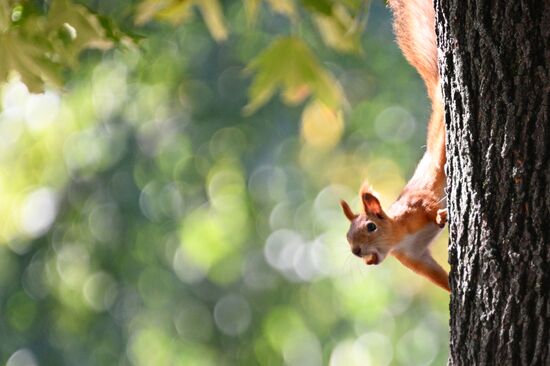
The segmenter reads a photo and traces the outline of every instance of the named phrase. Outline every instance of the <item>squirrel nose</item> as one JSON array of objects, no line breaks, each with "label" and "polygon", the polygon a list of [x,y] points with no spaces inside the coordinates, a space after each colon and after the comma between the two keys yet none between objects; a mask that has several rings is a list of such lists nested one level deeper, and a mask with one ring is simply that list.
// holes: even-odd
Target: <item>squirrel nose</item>
[{"label": "squirrel nose", "polygon": [[356,248],[352,248],[352,253],[357,256],[360,257],[361,257],[361,249],[358,247],[354,247]]}]

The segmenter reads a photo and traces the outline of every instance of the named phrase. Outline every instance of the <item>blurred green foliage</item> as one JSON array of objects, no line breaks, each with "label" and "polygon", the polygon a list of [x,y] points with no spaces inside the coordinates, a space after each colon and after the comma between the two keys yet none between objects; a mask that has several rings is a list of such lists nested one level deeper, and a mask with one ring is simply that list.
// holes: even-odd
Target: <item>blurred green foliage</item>
[{"label": "blurred green foliage", "polygon": [[115,41],[128,42],[130,38],[124,35],[105,18],[101,18],[82,5],[74,3],[69,0],[33,1],[0,0],[0,74],[0,82],[7,81],[11,71],[16,71],[21,79],[32,92],[38,92],[43,91],[44,83],[48,83],[58,86],[62,85],[62,73],[65,67],[76,67],[79,53],[88,48],[107,49],[111,48]]},{"label": "blurred green foliage", "polygon": [[[86,51],[87,46],[55,48],[58,55],[66,52],[81,65],[66,76],[63,94],[40,67],[30,67],[28,79],[15,60],[11,65],[20,75],[11,74],[1,90],[0,137],[0,341],[0,362],[10,365],[441,365],[447,361],[448,295],[390,259],[380,266],[368,268],[351,255],[345,237],[347,222],[337,204],[341,197],[359,204],[355,191],[366,177],[380,193],[386,206],[396,197],[422,153],[429,109],[423,86],[394,44],[388,10],[377,0],[370,5],[367,30],[364,5],[355,1],[148,1],[88,1],[82,6],[60,1],[87,18],[101,14],[127,33],[139,32],[144,38],[134,46],[116,47],[105,53]],[[57,39],[44,31],[40,37],[19,43],[42,47]],[[440,260],[446,256],[443,237],[435,247]],[[1,28],[0,37],[11,37],[21,29]],[[45,83],[42,94],[29,94]],[[21,2],[0,1],[16,8]],[[67,58],[56,72],[63,73]],[[8,54],[2,40],[2,56]],[[105,39],[115,42],[106,30]]]}]

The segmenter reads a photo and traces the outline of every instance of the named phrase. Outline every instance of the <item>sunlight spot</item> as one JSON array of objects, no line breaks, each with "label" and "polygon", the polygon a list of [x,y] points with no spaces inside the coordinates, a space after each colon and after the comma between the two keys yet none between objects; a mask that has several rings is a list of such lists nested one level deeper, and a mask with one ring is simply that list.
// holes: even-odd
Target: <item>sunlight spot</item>
[{"label": "sunlight spot", "polygon": [[101,311],[109,309],[113,304],[115,300],[117,291],[115,283],[112,277],[108,274],[104,272],[96,272],[87,279],[83,289],[84,298],[91,308],[97,311]]},{"label": "sunlight spot", "polygon": [[380,366],[385,366],[390,364],[393,358],[392,345],[388,337],[380,333],[372,332],[364,334],[356,340],[353,346],[354,353],[359,354],[366,351],[368,353],[373,365]]},{"label": "sunlight spot", "polygon": [[219,300],[215,306],[214,311],[214,316],[215,322],[219,329],[226,335],[235,336],[244,332],[249,326],[251,322],[251,311],[250,306],[246,300],[241,295],[227,295]]},{"label": "sunlight spot", "polygon": [[329,149],[335,146],[340,140],[343,133],[344,125],[342,111],[332,109],[320,102],[312,102],[303,110],[302,119],[301,134],[306,144],[316,148]]},{"label": "sunlight spot", "polygon": [[33,354],[30,350],[26,349],[20,349],[11,355],[6,364],[6,366],[37,366],[38,364]]},{"label": "sunlight spot", "polygon": [[76,244],[67,244],[59,248],[56,259],[56,265],[57,271],[64,283],[70,287],[79,290],[87,278],[89,263],[89,254],[83,246]]},{"label": "sunlight spot", "polygon": [[437,353],[438,343],[433,334],[433,330],[429,329],[423,324],[422,324],[407,332],[397,343],[397,357],[400,362],[403,363],[418,365],[431,365]]},{"label": "sunlight spot", "polygon": [[281,202],[285,197],[285,193],[287,186],[287,178],[283,169],[276,167],[264,165],[256,169],[250,176],[248,185],[250,194],[260,203]]},{"label": "sunlight spot", "polygon": [[28,194],[23,203],[22,208],[20,222],[23,231],[34,238],[47,232],[54,221],[57,213],[57,194],[51,189],[46,187],[42,187]]},{"label": "sunlight spot", "polygon": [[399,106],[392,106],[379,113],[375,120],[375,130],[378,136],[384,141],[392,143],[403,143],[410,139],[416,128],[416,121],[409,111]]},{"label": "sunlight spot", "polygon": [[301,280],[306,281],[310,281],[317,277],[319,274],[315,265],[313,257],[313,250],[315,249],[311,243],[307,243],[301,245],[296,248],[292,261],[293,269],[296,274]]},{"label": "sunlight spot", "polygon": [[329,366],[367,366],[374,365],[371,360],[370,353],[365,349],[360,348],[355,346],[355,341],[348,339],[341,342],[336,346],[332,352],[330,357]]},{"label": "sunlight spot", "polygon": [[11,119],[7,117],[2,113],[0,113],[0,153],[6,152],[16,144],[23,132],[23,125],[19,121]]},{"label": "sunlight spot", "polygon": [[292,226],[293,222],[291,212],[292,206],[287,202],[284,201],[277,204],[272,210],[269,217],[269,223],[272,230],[287,228]]},{"label": "sunlight spot", "polygon": [[292,261],[296,250],[303,242],[302,238],[297,232],[283,229],[274,232],[268,237],[264,249],[264,254],[268,263],[273,266],[273,267],[282,271],[289,271],[292,267]]},{"label": "sunlight spot", "polygon": [[[330,245],[336,246],[337,245],[341,245],[342,249],[340,252],[347,254],[347,247],[344,238],[333,243],[330,242],[329,234],[325,234],[316,238],[310,245],[311,260],[312,264],[319,275],[326,276],[333,275],[336,271],[335,269],[337,260],[341,256],[334,256],[329,249]],[[338,232],[339,238],[342,236],[342,233]]]},{"label": "sunlight spot", "polygon": [[348,199],[355,196],[352,190],[345,186],[332,184],[322,189],[315,198],[312,212],[315,215],[316,221],[328,229],[333,228],[336,224],[341,232],[349,225],[349,221],[345,217],[339,204],[340,199]]},{"label": "sunlight spot", "polygon": [[175,272],[179,279],[184,282],[190,284],[197,283],[202,280],[205,276],[205,271],[199,266],[189,259],[187,257],[182,248],[178,247],[175,252],[173,259],[172,265]]},{"label": "sunlight spot", "polygon": [[318,366],[322,365],[322,350],[318,338],[310,332],[302,329],[300,329],[290,334],[287,340],[284,342],[282,351],[285,362],[286,361],[285,365],[294,366]]},{"label": "sunlight spot", "polygon": [[66,22],[64,23],[63,24],[63,28],[69,36],[71,40],[75,40],[77,36],[77,31],[73,26]]},{"label": "sunlight spot", "polygon": [[31,131],[39,131],[48,127],[51,123],[55,121],[58,116],[60,105],[60,99],[59,95],[49,91],[42,94],[34,94],[30,96],[26,104],[25,113],[25,120],[27,125]]},{"label": "sunlight spot", "polygon": [[24,108],[28,99],[30,95],[26,85],[19,81],[13,80],[6,84],[3,90],[2,105],[2,114],[11,119],[21,119],[24,115]]},{"label": "sunlight spot", "polygon": [[216,209],[221,211],[232,212],[233,215],[240,215],[240,210],[243,210],[243,197],[245,189],[244,179],[238,170],[223,167],[220,169],[212,169],[209,175],[207,188],[210,202]]},{"label": "sunlight spot", "polygon": [[94,68],[92,80],[92,101],[96,114],[100,118],[108,118],[125,103],[127,96],[127,69],[125,65],[119,62],[109,61],[105,61]]}]

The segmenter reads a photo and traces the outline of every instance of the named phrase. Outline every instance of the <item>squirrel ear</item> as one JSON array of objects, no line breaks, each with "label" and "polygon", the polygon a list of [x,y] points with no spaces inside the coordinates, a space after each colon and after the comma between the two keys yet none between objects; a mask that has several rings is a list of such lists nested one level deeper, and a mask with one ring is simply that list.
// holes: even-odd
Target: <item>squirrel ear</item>
[{"label": "squirrel ear", "polygon": [[368,192],[362,192],[361,195],[362,200],[365,212],[369,215],[374,215],[382,219],[386,216],[382,209],[381,205],[379,201],[372,193]]},{"label": "squirrel ear", "polygon": [[358,215],[359,214],[354,214],[349,206],[346,201],[342,200],[341,199],[340,204],[346,217],[351,221],[355,219]]}]

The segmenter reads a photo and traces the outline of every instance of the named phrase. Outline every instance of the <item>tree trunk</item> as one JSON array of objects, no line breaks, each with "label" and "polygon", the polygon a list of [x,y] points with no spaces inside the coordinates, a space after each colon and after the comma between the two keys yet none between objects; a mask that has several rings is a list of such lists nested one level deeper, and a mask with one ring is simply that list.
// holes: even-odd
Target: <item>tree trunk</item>
[{"label": "tree trunk", "polygon": [[446,107],[448,204],[450,217],[450,242],[449,249],[451,297],[451,340],[449,365],[550,365],[550,43],[550,0],[491,1],[485,0],[435,0],[437,37],[441,56],[439,62],[442,75],[442,88]]}]

